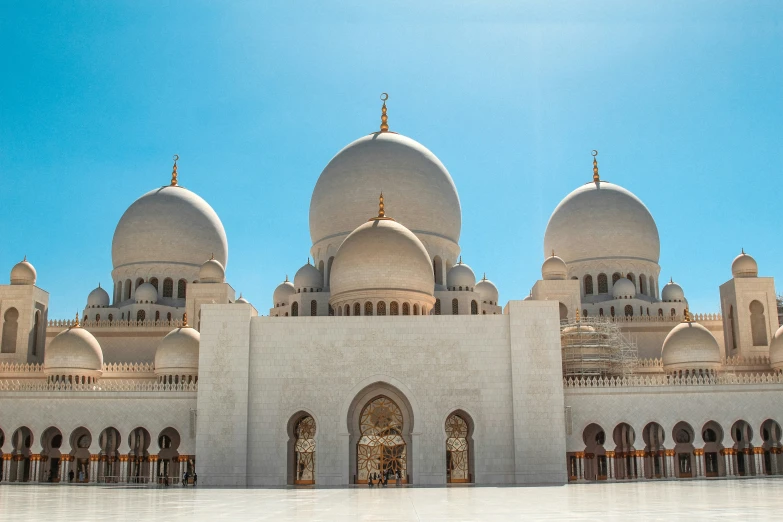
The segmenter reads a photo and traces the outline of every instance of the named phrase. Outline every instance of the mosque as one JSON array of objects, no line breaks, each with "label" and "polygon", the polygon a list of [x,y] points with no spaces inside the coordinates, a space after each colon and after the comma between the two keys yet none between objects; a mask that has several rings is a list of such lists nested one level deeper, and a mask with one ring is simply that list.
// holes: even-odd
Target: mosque
[{"label": "mosque", "polygon": [[316,183],[310,205],[311,260],[278,285],[262,314],[227,283],[228,240],[220,218],[204,199],[179,183],[176,156],[170,182],[139,197],[122,215],[112,239],[112,284],[89,291],[83,311],[74,320],[48,317],[49,293],[36,286],[36,270],[26,258],[12,268],[9,285],[0,285],[0,483],[158,484],[165,477],[175,484],[186,471],[199,473],[199,484],[222,486],[351,485],[390,471],[409,484],[563,484],[582,481],[685,480],[782,475],[783,337],[773,278],[760,276],[755,258],[740,252],[719,280],[720,313],[691,313],[684,289],[671,279],[660,286],[660,238],[652,214],[636,194],[601,178],[595,151],[592,173],[554,209],[545,232],[541,276],[529,294],[502,304],[497,286],[466,264],[460,248],[461,210],[457,189],[445,165],[424,145],[389,129],[385,95],[380,130],[351,142],[329,161]]}]

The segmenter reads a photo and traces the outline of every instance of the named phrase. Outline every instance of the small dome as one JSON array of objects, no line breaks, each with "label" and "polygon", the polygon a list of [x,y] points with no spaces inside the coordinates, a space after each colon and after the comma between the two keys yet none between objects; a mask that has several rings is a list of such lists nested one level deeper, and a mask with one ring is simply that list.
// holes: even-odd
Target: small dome
[{"label": "small dome", "polygon": [[250,304],[242,295],[241,293],[240,296],[235,302],[237,304]]},{"label": "small dome", "polygon": [[225,270],[223,265],[213,257],[201,265],[199,272],[199,283],[221,283],[225,282]]},{"label": "small dome", "polygon": [[670,278],[670,282],[665,285],[661,292],[661,300],[664,302],[681,302],[685,301],[684,292],[680,285],[674,282]]},{"label": "small dome", "polygon": [[672,329],[665,339],[662,348],[662,355],[664,370],[668,371],[689,370],[714,370],[719,368],[721,364],[721,357],[719,345],[712,334],[701,324],[686,321],[679,324]]},{"label": "small dome", "polygon": [[46,349],[44,360],[44,374],[49,375],[83,375],[98,376],[102,373],[103,359],[102,349],[94,336],[86,330],[78,326],[74,326],[63,331],[54,338]]},{"label": "small dome", "polygon": [[155,354],[154,365],[156,375],[165,375],[169,374],[182,375],[197,375],[198,368],[200,333],[193,328],[184,327],[171,330],[159,343]]},{"label": "small dome", "polygon": [[612,294],[614,299],[632,298],[636,296],[636,289],[634,283],[625,277],[622,277],[614,283],[612,290]]},{"label": "small dome", "polygon": [[485,273],[484,276],[475,286],[474,290],[480,294],[482,302],[488,302],[496,305],[499,298],[499,293],[497,287],[491,281],[487,279]]},{"label": "small dome", "polygon": [[448,285],[451,290],[463,289],[464,290],[469,290],[475,286],[476,280],[473,270],[467,265],[462,263],[461,256],[459,262],[448,271],[447,278]]},{"label": "small dome", "polygon": [[155,287],[149,282],[145,282],[136,288],[135,295],[135,303],[156,303],[158,299],[158,293]]},{"label": "small dome", "polygon": [[745,254],[743,249],[742,253],[735,258],[732,263],[732,273],[734,278],[757,277],[758,275],[758,267],[756,261],[752,256]]},{"label": "small dome", "polygon": [[32,264],[27,261],[25,256],[24,260],[16,264],[12,269],[10,275],[10,285],[34,285],[38,274]]},{"label": "small dome", "polygon": [[88,308],[97,308],[108,307],[110,303],[110,299],[108,294],[99,284],[97,288],[90,292],[88,296],[87,305]]},{"label": "small dome", "polygon": [[565,280],[567,277],[567,270],[566,263],[559,257],[553,254],[546,259],[542,265],[542,276],[544,280]]},{"label": "small dome", "polygon": [[296,290],[308,291],[321,289],[323,284],[323,277],[319,270],[310,263],[308,257],[308,263],[300,268],[296,273],[294,279],[294,286]]},{"label": "small dome", "polygon": [[289,296],[295,293],[295,288],[293,284],[288,280],[288,276],[286,276],[285,281],[279,284],[276,288],[273,294],[273,304],[275,307],[280,306],[284,306],[288,304],[288,300]]},{"label": "small dome", "polygon": [[524,298],[523,297],[523,301],[531,301],[532,299],[532,295],[529,295]]},{"label": "small dome", "polygon": [[769,355],[771,367],[775,370],[783,370],[783,326],[781,326],[773,336],[770,346]]}]

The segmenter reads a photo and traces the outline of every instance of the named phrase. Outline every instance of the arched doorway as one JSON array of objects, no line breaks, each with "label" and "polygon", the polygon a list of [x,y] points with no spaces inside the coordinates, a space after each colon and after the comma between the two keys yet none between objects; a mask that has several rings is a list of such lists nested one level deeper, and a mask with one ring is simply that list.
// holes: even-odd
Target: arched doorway
[{"label": "arched doorway", "polygon": [[638,477],[639,473],[636,457],[636,452],[633,446],[635,439],[635,432],[629,424],[625,423],[621,423],[616,426],[613,433],[613,439],[616,445],[615,452],[616,456],[615,465],[616,466],[615,475],[617,479],[633,479]]},{"label": "arched doorway", "polygon": [[674,446],[675,459],[674,466],[674,475],[678,478],[691,478],[696,476],[696,472],[694,458],[694,448],[693,443],[695,439],[693,428],[687,422],[681,421],[675,425],[672,431]]},{"label": "arched doorway", "polygon": [[289,436],[288,483],[296,485],[310,485],[315,484],[316,444],[316,424],[314,418],[306,412],[299,412],[290,419],[288,430]]},{"label": "arched doorway", "polygon": [[752,440],[753,434],[750,424],[743,420],[736,421],[731,429],[731,434],[734,441],[734,451],[736,460],[734,468],[735,474],[740,476],[753,475],[753,447],[750,441]]},{"label": "arched doorway", "polygon": [[779,423],[772,419],[768,419],[762,424],[761,429],[762,441],[764,474],[773,475],[781,473],[780,461],[781,437],[781,427]]},{"label": "arched doorway", "polygon": [[473,462],[472,439],[473,425],[472,420],[465,412],[457,411],[450,414],[445,423],[446,441],[446,483],[470,483],[474,481],[473,472]]},{"label": "arched doorway", "polygon": [[100,448],[101,448],[98,472],[98,482],[111,483],[116,483],[120,481],[120,475],[119,454],[118,450],[121,440],[119,431],[116,428],[110,427],[103,430],[99,438]]},{"label": "arched doorway", "polygon": [[33,438],[31,430],[26,427],[20,427],[13,433],[12,440],[13,449],[12,454],[13,458],[9,479],[10,482],[28,482],[30,479],[30,460]]},{"label": "arched doorway", "polygon": [[371,476],[376,479],[388,474],[399,475],[405,480],[407,473],[407,445],[402,436],[404,425],[404,421],[402,411],[395,401],[383,395],[374,398],[365,405],[361,412],[359,422],[359,432],[360,436],[357,446],[357,483],[366,483]]},{"label": "arched doorway", "polygon": [[605,448],[606,436],[604,429],[596,423],[592,423],[587,426],[583,432],[583,441],[585,445],[583,467],[583,475],[586,480],[607,480],[608,474],[609,473]]},{"label": "arched doorway", "polygon": [[181,439],[177,430],[171,426],[161,431],[158,437],[158,447],[159,449],[157,463],[157,469],[155,469],[156,480],[161,484],[167,477],[170,483],[180,476],[179,471],[179,456],[178,449]]},{"label": "arched doorway", "polygon": [[128,443],[130,447],[128,465],[128,482],[133,483],[147,483],[149,475],[148,450],[151,441],[149,432],[144,427],[138,427],[132,431],[129,435]]},{"label": "arched doorway", "polygon": [[643,440],[645,444],[645,478],[662,478],[666,476],[665,463],[664,465],[665,450],[664,445],[665,433],[661,425],[655,422],[651,422],[643,429]]},{"label": "arched doorway", "polygon": [[70,439],[70,446],[72,449],[70,453],[71,461],[68,479],[72,470],[74,474],[73,482],[81,483],[85,483],[89,481],[90,461],[90,453],[89,449],[92,442],[92,436],[89,430],[84,427],[78,427],[72,433]]},{"label": "arched doorway", "polygon": [[721,427],[716,421],[709,421],[702,427],[702,438],[704,445],[705,477],[712,477],[725,476],[726,472],[724,463],[721,457],[724,453],[724,448],[722,444],[724,435]]},{"label": "arched doorway", "polygon": [[41,443],[42,447],[40,465],[40,473],[39,480],[46,483],[59,482],[63,479],[60,476],[60,470],[61,454],[60,449],[62,445],[63,439],[61,431],[55,427],[50,427],[43,432],[41,439]]}]

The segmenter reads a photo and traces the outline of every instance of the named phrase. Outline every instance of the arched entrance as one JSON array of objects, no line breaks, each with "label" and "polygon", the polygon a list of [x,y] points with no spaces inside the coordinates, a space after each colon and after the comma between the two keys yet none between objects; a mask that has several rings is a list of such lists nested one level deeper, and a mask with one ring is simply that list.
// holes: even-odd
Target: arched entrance
[{"label": "arched entrance", "polygon": [[132,431],[129,435],[128,443],[130,447],[128,465],[128,482],[133,483],[147,483],[149,475],[148,450],[151,441],[149,432],[144,427],[138,427]]},{"label": "arched entrance", "polygon": [[316,424],[314,418],[306,412],[301,412],[293,416],[289,424],[289,436],[288,483],[296,485],[310,485],[315,484],[315,478]]},{"label": "arched entrance", "polygon": [[724,454],[724,448],[722,443],[724,435],[720,424],[714,421],[709,421],[702,427],[702,439],[704,443],[704,454],[705,476],[712,477],[725,476],[726,472],[723,458],[720,457]]},{"label": "arched entrance", "polygon": [[472,419],[465,413],[461,411],[451,413],[445,422],[446,440],[446,457],[447,483],[469,483],[474,481],[473,474],[473,463],[472,438],[473,426]]},{"label": "arched entrance", "polygon": [[[583,432],[583,441],[585,445],[583,467],[583,476],[585,480],[606,480],[608,476],[608,470],[606,452],[604,445],[606,441],[606,437],[604,429],[596,423],[592,423],[587,426]],[[578,467],[571,476],[578,477]],[[575,462],[576,466],[580,463]]]},{"label": "arched entrance", "polygon": [[180,477],[179,468],[179,457],[178,448],[180,444],[180,436],[177,430],[172,427],[168,427],[161,432],[158,437],[158,445],[159,449],[157,463],[157,469],[155,469],[156,479],[161,483],[168,477],[170,485],[176,479]]},{"label": "arched entrance", "polygon": [[677,478],[691,478],[696,476],[694,457],[694,448],[693,443],[695,439],[693,428],[687,422],[681,421],[675,425],[672,431],[673,439],[675,444],[674,449],[675,454],[674,473]]},{"label": "arched entrance", "polygon": [[70,446],[72,449],[70,455],[71,462],[69,471],[74,473],[73,482],[85,483],[89,481],[90,461],[90,453],[89,449],[92,442],[92,436],[88,429],[84,427],[78,427],[72,433],[70,439]]},{"label": "arched entrance", "polygon": [[617,479],[632,479],[636,478],[641,474],[637,464],[636,453],[633,445],[635,441],[635,432],[629,424],[625,423],[621,423],[616,426],[613,433],[613,439],[616,445],[615,450],[616,457],[615,464],[616,468],[615,475]]},{"label": "arched entrance", "polygon": [[780,465],[781,433],[781,427],[779,423],[772,419],[768,419],[762,424],[761,429],[762,441],[764,474],[771,475],[780,474]]},{"label": "arched entrance", "polygon": [[100,436],[99,440],[101,451],[97,478],[99,482],[110,483],[116,483],[120,481],[120,474],[119,455],[118,448],[121,441],[119,431],[112,426],[103,430]]},{"label": "arched entrance", "polygon": [[403,438],[404,422],[402,411],[395,401],[383,394],[374,398],[365,405],[361,412],[359,422],[359,432],[360,436],[357,446],[357,471],[356,475],[358,483],[366,483],[371,476],[376,480],[380,477],[387,475],[391,477],[399,474],[404,481],[407,476],[407,444]]},{"label": "arched entrance", "polygon": [[749,423],[743,420],[736,421],[731,429],[731,434],[734,441],[734,451],[736,459],[734,468],[735,474],[740,476],[753,475],[753,447],[750,442],[753,436],[752,428]]},{"label": "arched entrance", "polygon": [[645,443],[645,462],[646,466],[645,478],[661,478],[666,476],[664,461],[665,455],[665,449],[663,444],[665,439],[665,433],[661,425],[655,422],[651,422],[643,429],[643,440]]},{"label": "arched entrance", "polygon": [[16,482],[28,482],[30,479],[30,464],[31,448],[33,440],[32,433],[30,429],[26,427],[20,427],[14,432],[12,440],[13,448],[13,459],[11,469],[9,475],[9,481]]},{"label": "arched entrance", "polygon": [[39,481],[48,483],[61,481],[60,472],[61,453],[60,450],[63,440],[61,431],[55,427],[50,427],[42,433],[41,442],[42,447],[41,456]]}]

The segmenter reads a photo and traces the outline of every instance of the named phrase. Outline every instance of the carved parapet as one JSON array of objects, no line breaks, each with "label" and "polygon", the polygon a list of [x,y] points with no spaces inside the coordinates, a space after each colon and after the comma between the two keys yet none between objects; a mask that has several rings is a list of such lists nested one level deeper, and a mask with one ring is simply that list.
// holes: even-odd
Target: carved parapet
[{"label": "carved parapet", "polygon": [[102,380],[97,383],[88,384],[64,383],[57,382],[35,381],[0,379],[0,391],[12,391],[27,392],[31,391],[54,392],[159,392],[197,392],[198,384],[194,382],[190,383],[173,384],[161,383],[151,380]]},{"label": "carved parapet", "polygon": [[580,378],[572,377],[564,378],[563,384],[565,389],[596,388],[654,387],[661,386],[693,386],[716,385],[743,385],[766,384],[783,384],[783,374],[779,373],[766,372],[762,373],[752,373],[736,374],[730,373],[683,376],[656,374],[642,374],[623,377],[595,378]]}]

